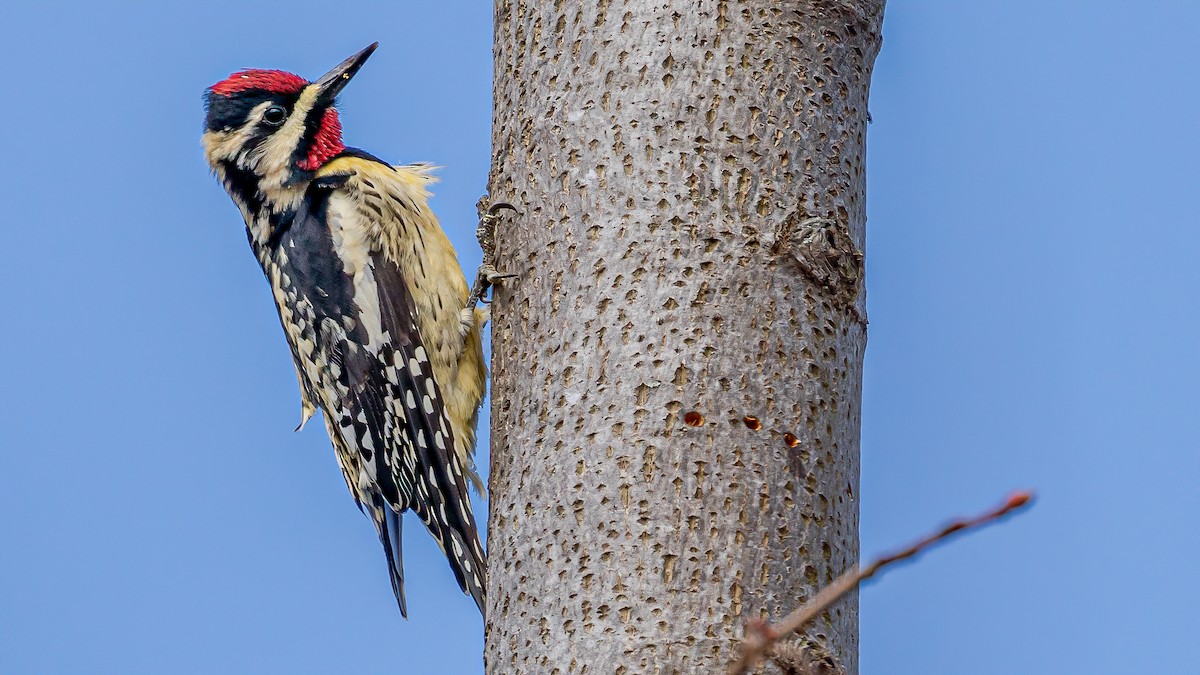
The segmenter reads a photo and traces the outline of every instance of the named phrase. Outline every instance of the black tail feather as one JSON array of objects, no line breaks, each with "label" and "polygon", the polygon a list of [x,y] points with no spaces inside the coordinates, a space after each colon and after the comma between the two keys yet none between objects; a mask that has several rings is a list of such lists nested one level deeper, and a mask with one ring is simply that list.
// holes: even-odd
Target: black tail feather
[{"label": "black tail feather", "polygon": [[424,505],[415,505],[414,509],[444,553],[461,590],[472,597],[482,615],[485,616],[486,592],[486,557],[479,546],[473,519],[468,511],[464,515],[470,519],[470,528],[466,533],[456,528],[454,524],[431,517],[430,508]]},{"label": "black tail feather", "polygon": [[402,552],[402,514],[395,513],[392,509],[382,498],[376,497],[376,503],[372,509],[372,518],[375,522],[378,533],[386,555],[390,580],[401,615],[407,620],[407,609],[404,588],[404,578]]}]

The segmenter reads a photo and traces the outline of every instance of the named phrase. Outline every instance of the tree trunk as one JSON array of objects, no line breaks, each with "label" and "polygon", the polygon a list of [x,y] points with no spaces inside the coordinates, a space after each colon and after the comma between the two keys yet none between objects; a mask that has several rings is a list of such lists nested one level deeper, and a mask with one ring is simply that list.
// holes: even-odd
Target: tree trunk
[{"label": "tree trunk", "polygon": [[[692,0],[496,1],[494,145],[490,193],[522,210],[498,226],[497,269],[520,275],[497,290],[493,330],[492,449],[486,666],[488,673],[719,673],[734,658],[745,618],[780,616],[857,561],[861,365],[866,340],[861,253],[865,237],[864,150],[870,72],[880,41],[883,0]],[[857,671],[857,597],[851,597],[811,626],[804,642],[851,674]]]}]

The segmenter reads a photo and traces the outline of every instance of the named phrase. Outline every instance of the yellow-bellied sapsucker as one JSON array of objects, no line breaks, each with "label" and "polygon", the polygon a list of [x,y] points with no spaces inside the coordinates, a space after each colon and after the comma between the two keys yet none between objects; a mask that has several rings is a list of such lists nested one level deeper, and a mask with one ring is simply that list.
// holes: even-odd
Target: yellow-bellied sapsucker
[{"label": "yellow-bellied sapsucker", "polygon": [[251,247],[270,284],[300,381],[303,424],[320,408],[346,482],[361,509],[373,520],[386,554],[393,589],[402,614],[406,615],[401,554],[401,515],[414,509],[444,551],[461,587],[484,610],[485,559],[468,497],[468,481],[483,489],[472,463],[476,416],[486,387],[480,332],[487,314],[468,303],[470,293],[452,246],[428,206],[426,185],[433,179],[425,166],[392,166],[367,153],[344,146],[335,98],[378,45],[374,43],[314,82],[277,70],[244,70],[207,89],[204,149],[209,165],[243,214]]}]

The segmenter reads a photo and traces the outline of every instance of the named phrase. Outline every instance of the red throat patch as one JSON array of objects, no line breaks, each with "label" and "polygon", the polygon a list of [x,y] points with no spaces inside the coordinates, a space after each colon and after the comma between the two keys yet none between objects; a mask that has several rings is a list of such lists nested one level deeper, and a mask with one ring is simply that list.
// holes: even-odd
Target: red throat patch
[{"label": "red throat patch", "polygon": [[247,69],[234,74],[210,88],[213,93],[224,96],[230,96],[247,90],[261,90],[281,94],[291,94],[299,91],[308,84],[307,80],[297,75],[284,71],[273,70]]},{"label": "red throat patch", "polygon": [[342,129],[338,112],[333,108],[328,108],[324,112],[319,129],[315,135],[306,158],[297,163],[300,169],[308,171],[315,171],[332,158],[346,149],[342,141]]}]

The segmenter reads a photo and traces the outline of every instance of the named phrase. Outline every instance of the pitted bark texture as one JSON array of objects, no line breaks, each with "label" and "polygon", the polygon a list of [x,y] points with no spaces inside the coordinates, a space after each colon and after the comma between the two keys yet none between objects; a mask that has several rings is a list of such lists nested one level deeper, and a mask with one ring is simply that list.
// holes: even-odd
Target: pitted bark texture
[{"label": "pitted bark texture", "polygon": [[[486,666],[489,673],[718,673],[732,660],[746,617],[780,617],[857,561],[860,388],[865,329],[861,255],[864,239],[864,142],[870,69],[879,46],[882,0],[782,2],[759,0],[527,2],[496,2],[494,149],[490,193],[522,210],[498,226],[497,268],[520,276],[499,288],[494,308],[492,454]],[[828,650],[844,672],[857,672],[857,597],[851,597],[813,624],[805,639]]]}]

